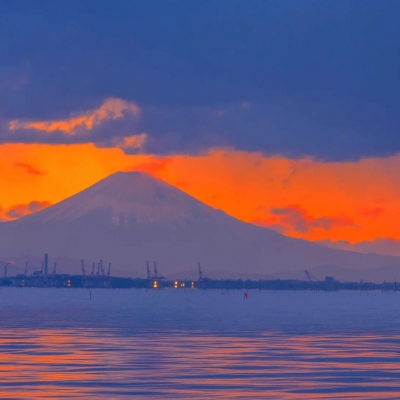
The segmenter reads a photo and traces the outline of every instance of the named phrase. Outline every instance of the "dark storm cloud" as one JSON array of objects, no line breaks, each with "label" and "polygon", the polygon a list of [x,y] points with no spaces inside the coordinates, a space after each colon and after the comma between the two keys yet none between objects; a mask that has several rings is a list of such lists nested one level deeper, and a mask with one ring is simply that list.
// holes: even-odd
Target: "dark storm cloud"
[{"label": "dark storm cloud", "polygon": [[[298,157],[307,155],[326,160],[357,159],[366,156],[384,156],[400,151],[399,125],[400,87],[398,46],[400,37],[398,26],[400,3],[392,1],[305,1],[229,0],[192,2],[167,0],[125,1],[1,2],[0,34],[5,39],[0,42],[0,111],[2,120],[56,120],[68,118],[74,112],[98,108],[104,99],[114,97],[137,103],[143,111],[135,133],[148,132],[147,150],[161,153],[196,152],[218,145],[231,146],[239,149]],[[100,126],[106,142],[114,135],[126,136],[126,132],[106,131],[105,125]],[[33,132],[25,133],[27,142],[35,140]],[[52,141],[60,141],[64,138],[54,133]]]}]

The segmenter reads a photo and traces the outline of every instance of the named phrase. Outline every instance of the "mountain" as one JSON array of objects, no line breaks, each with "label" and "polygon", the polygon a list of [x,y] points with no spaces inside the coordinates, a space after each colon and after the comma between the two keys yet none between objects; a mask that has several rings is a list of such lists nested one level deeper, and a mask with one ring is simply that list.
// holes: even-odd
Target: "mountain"
[{"label": "mountain", "polygon": [[[44,252],[48,252],[52,259],[63,260],[57,270],[80,272],[79,261],[82,257],[88,265],[103,258],[104,263],[112,262],[113,274],[124,276],[144,276],[146,260],[157,260],[160,273],[169,276],[185,274],[189,277],[196,276],[197,261],[201,261],[206,276],[248,277],[283,277],[304,278],[304,269],[317,270],[334,275],[336,271],[350,271],[359,275],[360,279],[367,273],[383,271],[400,271],[400,258],[373,254],[364,254],[328,248],[317,244],[284,236],[274,231],[240,221],[219,210],[209,207],[178,189],[147,174],[136,172],[118,172],[75,195],[53,206],[15,221],[0,224],[0,260],[16,259],[19,263],[25,258],[32,258],[36,264]],[[382,275],[382,279],[394,279]]]}]

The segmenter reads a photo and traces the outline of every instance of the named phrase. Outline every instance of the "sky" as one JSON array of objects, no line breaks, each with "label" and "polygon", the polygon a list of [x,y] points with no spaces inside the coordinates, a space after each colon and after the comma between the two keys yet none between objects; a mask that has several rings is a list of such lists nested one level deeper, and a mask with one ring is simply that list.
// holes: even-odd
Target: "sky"
[{"label": "sky", "polygon": [[400,149],[400,85],[399,24],[400,2],[384,0],[273,0],[229,0],[209,1],[163,0],[9,1],[0,3],[0,141],[0,221],[11,220],[41,209],[68,197],[116,171],[140,170],[161,178],[210,205],[223,210],[239,219],[273,229],[290,236],[327,243],[385,245],[386,252],[400,252]]}]

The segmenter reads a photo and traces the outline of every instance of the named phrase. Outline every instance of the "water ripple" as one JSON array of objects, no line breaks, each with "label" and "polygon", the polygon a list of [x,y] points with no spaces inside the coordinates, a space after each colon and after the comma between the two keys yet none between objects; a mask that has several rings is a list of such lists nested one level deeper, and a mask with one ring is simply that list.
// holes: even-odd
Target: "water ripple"
[{"label": "water ripple", "polygon": [[400,320],[398,314],[398,297],[390,294],[340,293],[292,293],[250,292],[249,300],[244,301],[241,292],[232,292],[221,296],[219,292],[127,291],[92,291],[92,301],[85,290],[35,290],[3,289],[0,294],[0,398],[32,399],[77,398],[108,398],[258,399],[321,399],[330,398],[359,399],[400,398]]}]

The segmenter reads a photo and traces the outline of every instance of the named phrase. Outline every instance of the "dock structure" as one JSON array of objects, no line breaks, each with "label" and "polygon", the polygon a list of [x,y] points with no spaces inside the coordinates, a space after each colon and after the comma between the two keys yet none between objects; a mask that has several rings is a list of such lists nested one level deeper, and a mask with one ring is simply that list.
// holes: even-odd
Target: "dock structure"
[{"label": "dock structure", "polygon": [[19,287],[64,288],[118,288],[159,289],[186,290],[186,289],[215,290],[241,290],[308,291],[330,292],[343,290],[356,291],[391,291],[396,292],[396,282],[390,282],[377,283],[367,282],[340,282],[330,277],[318,282],[305,280],[260,280],[224,279],[190,280],[186,279],[182,280],[169,280],[167,279],[157,280],[142,278],[116,277],[107,275],[91,275],[51,274],[46,276],[42,274],[34,274],[27,276],[20,274],[13,276],[8,275],[0,278],[0,286]]},{"label": "dock structure", "polygon": [[198,263],[198,280],[180,279],[169,280],[159,274],[155,260],[154,264],[154,275],[151,274],[149,262],[146,262],[146,277],[140,278],[132,278],[111,276],[111,262],[106,272],[101,259],[97,265],[97,272],[95,272],[96,262],[93,262],[91,274],[86,273],[84,260],[81,260],[81,275],[57,273],[57,262],[56,260],[51,274],[48,270],[49,261],[48,252],[44,256],[41,269],[34,271],[28,276],[28,261],[25,265],[24,272],[12,276],[9,270],[10,262],[5,264],[3,276],[0,280],[0,286],[19,287],[64,288],[134,288],[157,289],[193,289],[210,290],[215,289],[228,291],[237,289],[242,290],[293,290],[334,291],[346,290],[357,291],[390,291],[397,292],[397,281],[376,283],[362,281],[358,282],[341,282],[330,276],[326,276],[324,280],[320,280],[305,269],[305,280],[276,279],[272,280],[213,279],[204,277],[200,263]]}]

